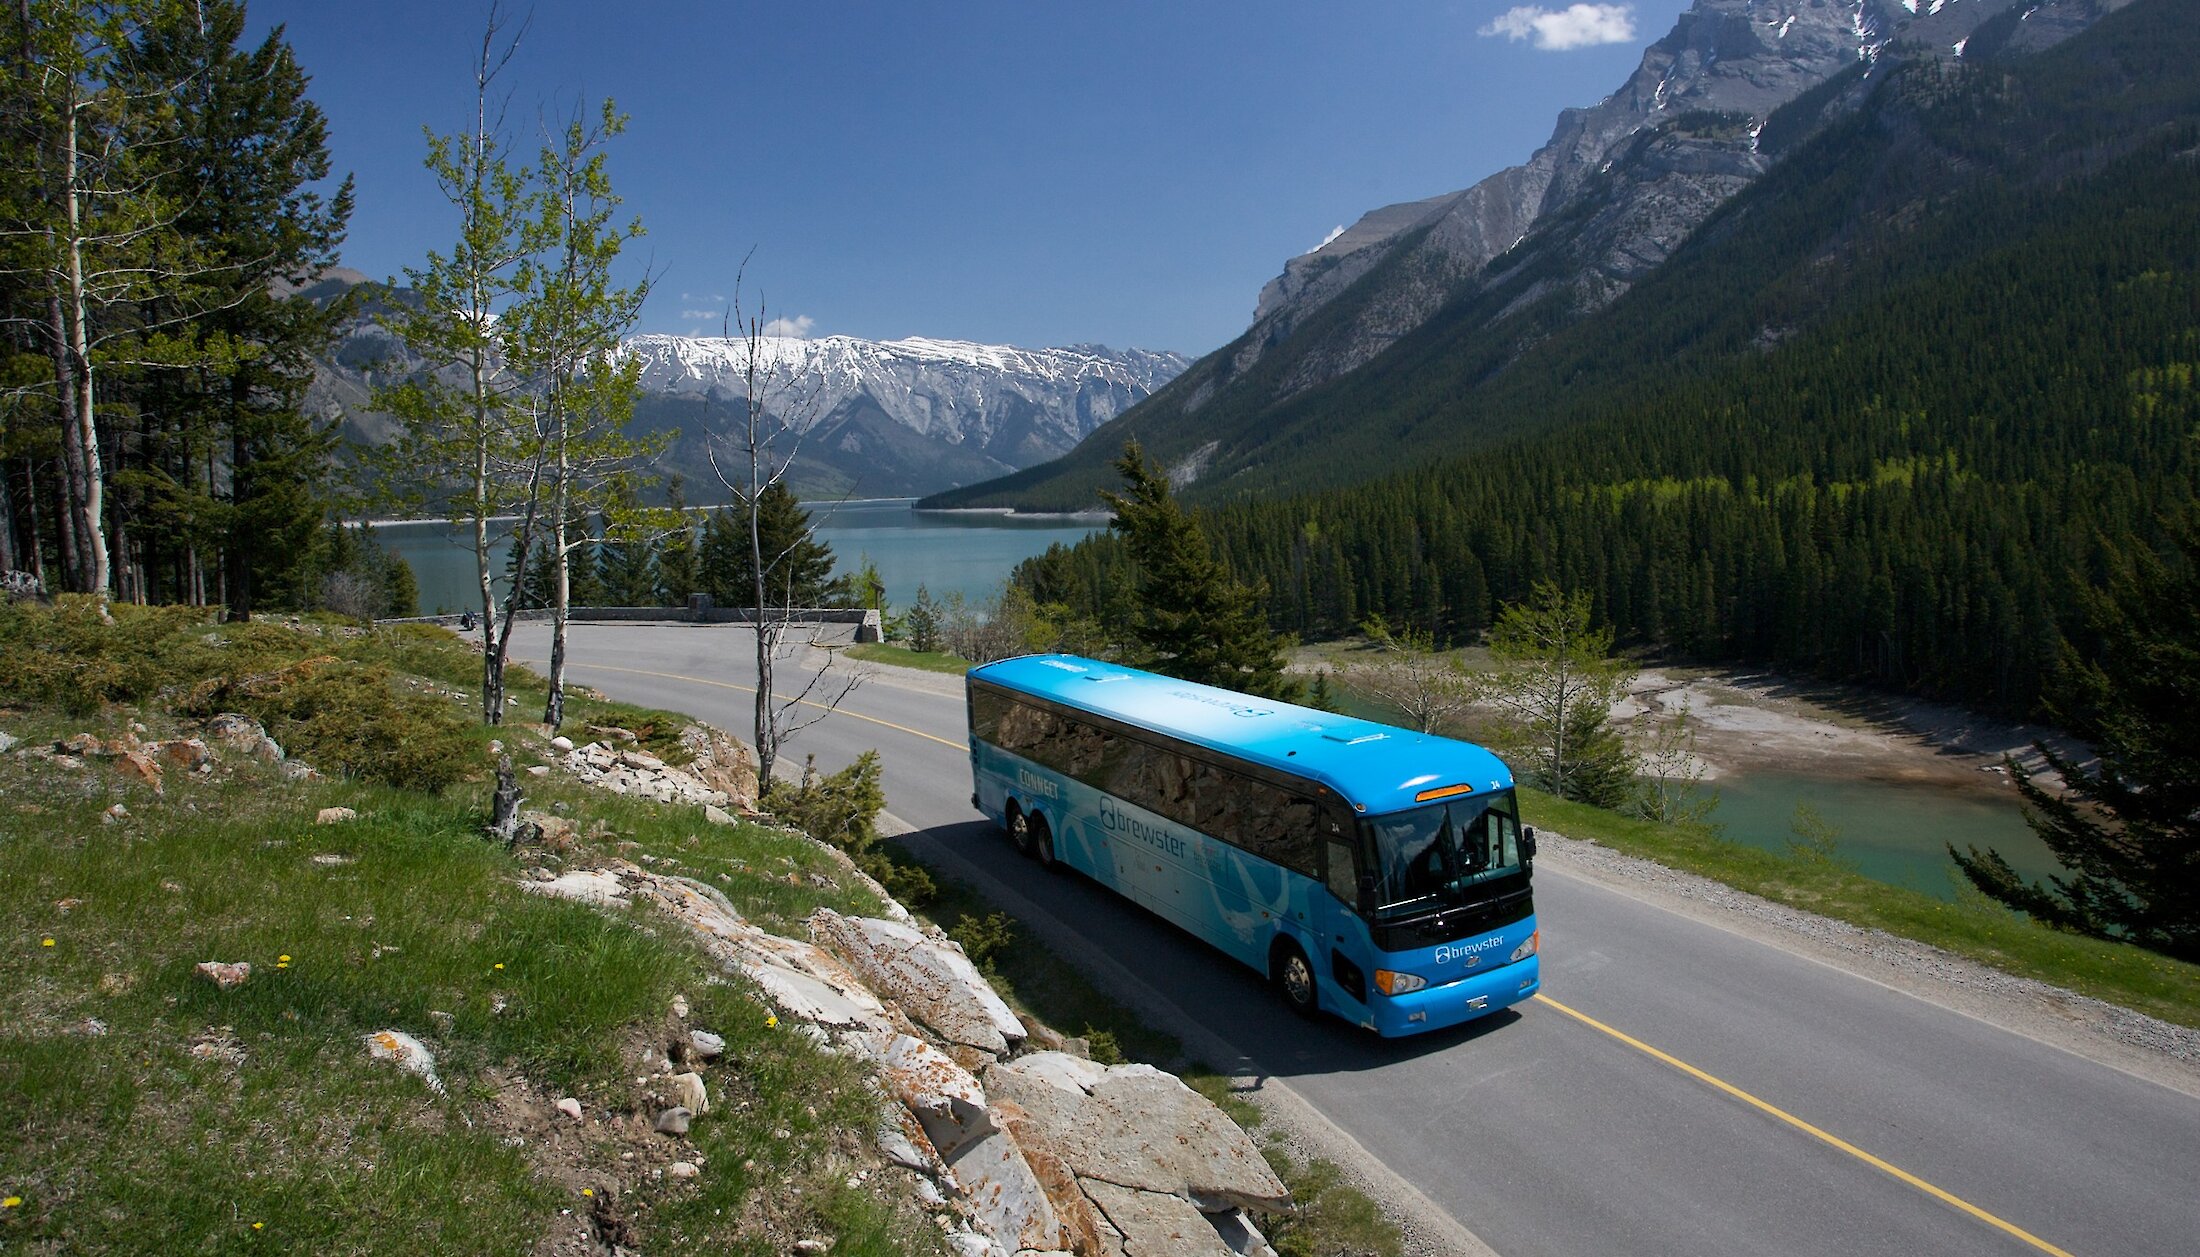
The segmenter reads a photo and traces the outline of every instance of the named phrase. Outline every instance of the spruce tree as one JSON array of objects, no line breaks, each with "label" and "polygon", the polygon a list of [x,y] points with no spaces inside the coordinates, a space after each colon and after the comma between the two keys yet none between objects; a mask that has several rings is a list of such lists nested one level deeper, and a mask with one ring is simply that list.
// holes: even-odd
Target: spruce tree
[{"label": "spruce tree", "polygon": [[1297,697],[1298,686],[1284,674],[1283,639],[1270,631],[1260,605],[1261,593],[1234,580],[1215,556],[1199,523],[1180,509],[1160,468],[1148,460],[1134,440],[1114,466],[1125,480],[1125,491],[1101,494],[1115,513],[1109,529],[1122,535],[1139,569],[1138,608],[1130,630],[1143,664],[1167,675],[1284,700]]},{"label": "spruce tree", "polygon": [[1996,899],[2052,924],[2097,937],[2125,939],[2182,960],[2200,961],[2200,507],[2188,507],[2173,527],[2173,553],[2165,557],[2142,548],[2116,572],[2107,588],[2086,598],[2087,624],[2101,645],[2093,663],[2065,651],[2071,680],[2059,714],[2097,749],[2099,759],[2091,767],[2041,744],[2037,749],[2068,787],[2068,794],[2053,793],[2012,762],[2016,783],[2029,806],[2028,821],[2067,871],[2044,886],[2019,877],[1997,850],[1949,852],[1972,883]]},{"label": "spruce tree", "polygon": [[692,594],[702,591],[696,546],[695,518],[686,510],[683,481],[675,475],[667,484],[667,531],[656,550],[657,587],[656,596],[658,605],[684,607]]},{"label": "spruce tree", "polygon": [[[756,547],[761,553],[767,605],[778,608],[822,606],[830,595],[834,558],[831,548],[815,538],[809,515],[783,482],[773,482],[759,496]],[[745,607],[755,601],[755,569],[746,511],[722,507],[705,522],[701,546],[700,572],[703,589],[720,605]]]}]

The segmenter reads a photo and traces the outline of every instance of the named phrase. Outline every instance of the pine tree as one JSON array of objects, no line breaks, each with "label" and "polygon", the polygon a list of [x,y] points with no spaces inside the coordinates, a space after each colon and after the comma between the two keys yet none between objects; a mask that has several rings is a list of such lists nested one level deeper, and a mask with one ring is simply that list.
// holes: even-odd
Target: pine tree
[{"label": "pine tree", "polygon": [[2073,730],[2091,739],[2100,757],[2090,768],[2041,744],[2037,749],[2068,786],[2068,795],[2052,793],[2014,763],[2015,781],[2029,806],[2028,821],[2068,872],[2044,886],[2020,878],[1996,850],[1949,851],[1966,876],[1985,893],[2046,922],[2097,937],[2123,938],[2179,959],[2200,962],[2200,507],[2191,507],[2172,528],[2175,552],[2166,558],[2143,549],[2118,569],[2107,589],[2087,597],[2088,625],[2102,643],[2095,663],[2066,657],[2072,680],[2063,712]]},{"label": "pine tree", "polygon": [[[332,342],[346,305],[283,297],[333,263],[353,204],[349,178],[326,199],[313,189],[330,171],[325,117],[306,96],[307,79],[278,26],[250,50],[239,47],[247,21],[241,0],[205,0],[171,12],[142,30],[131,66],[134,81],[144,90],[169,89],[173,103],[163,182],[178,211],[173,225],[199,252],[185,305],[196,308],[161,356],[189,364],[155,382],[170,412],[198,415],[205,431],[220,433],[229,478],[222,517],[225,588],[230,620],[249,619],[260,594],[298,606],[310,595],[306,557],[326,510],[335,431],[314,422],[301,409],[315,354]],[[189,461],[165,468],[189,482]]]},{"label": "pine tree", "polygon": [[[778,609],[822,606],[829,596],[834,557],[830,547],[815,538],[809,515],[782,481],[772,483],[759,494],[756,547],[761,553],[767,604]],[[703,589],[720,605],[745,607],[755,601],[755,568],[746,512],[729,506],[713,513],[704,524],[699,570]]]},{"label": "pine tree", "polygon": [[1127,490],[1101,494],[1115,514],[1109,528],[1122,534],[1139,569],[1138,612],[1130,630],[1147,666],[1167,675],[1276,698],[1295,698],[1299,687],[1284,674],[1283,640],[1269,630],[1260,605],[1264,594],[1234,581],[1216,558],[1198,522],[1184,513],[1174,500],[1165,476],[1134,440],[1115,465]]}]

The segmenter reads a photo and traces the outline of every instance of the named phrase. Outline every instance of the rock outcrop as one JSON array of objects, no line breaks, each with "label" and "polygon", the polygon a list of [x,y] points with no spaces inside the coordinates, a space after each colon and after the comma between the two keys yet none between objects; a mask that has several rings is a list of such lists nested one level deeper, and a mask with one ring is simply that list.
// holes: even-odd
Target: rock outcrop
[{"label": "rock outcrop", "polygon": [[530,892],[616,909],[647,902],[685,926],[720,964],[751,981],[785,1021],[828,1051],[860,1058],[876,1068],[883,1107],[876,1142],[885,1159],[920,1174],[926,1200],[935,1196],[956,1215],[950,1242],[973,1257],[1006,1257],[1271,1253],[1246,1212],[1288,1209],[1290,1196],[1248,1138],[1222,1112],[1170,1074],[1142,1065],[1106,1066],[1058,1051],[1019,1053],[1028,1031],[951,939],[912,920],[853,917],[822,910],[810,920],[815,942],[775,935],[745,920],[719,892],[702,883],[621,862],[520,884]]}]

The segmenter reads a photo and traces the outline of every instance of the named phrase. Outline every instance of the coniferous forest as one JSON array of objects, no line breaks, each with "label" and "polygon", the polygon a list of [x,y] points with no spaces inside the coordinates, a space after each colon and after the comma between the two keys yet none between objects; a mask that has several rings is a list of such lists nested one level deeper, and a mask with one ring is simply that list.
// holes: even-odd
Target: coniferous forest
[{"label": "coniferous forest", "polygon": [[[1540,580],[1587,593],[1624,643],[1692,658],[1759,662],[2021,713],[2039,710],[2066,642],[2091,655],[2079,601],[2126,553],[2163,548],[2166,525],[2200,487],[2200,31],[2185,4],[2129,9],[2050,53],[2000,64],[1923,60],[1893,68],[1856,109],[1818,128],[1645,281],[1607,309],[1563,327],[1528,304],[1506,339],[1449,337],[1446,326],[1483,327],[1485,311],[1442,315],[1369,366],[1291,404],[1262,466],[1185,490],[1237,577],[1268,586],[1272,624],[1311,639],[1347,634],[1370,614],[1453,643],[1471,640]],[[1027,563],[1017,580],[1037,597],[1107,621],[1123,548],[1101,538]],[[1279,497],[1281,480],[1336,487]]]}]

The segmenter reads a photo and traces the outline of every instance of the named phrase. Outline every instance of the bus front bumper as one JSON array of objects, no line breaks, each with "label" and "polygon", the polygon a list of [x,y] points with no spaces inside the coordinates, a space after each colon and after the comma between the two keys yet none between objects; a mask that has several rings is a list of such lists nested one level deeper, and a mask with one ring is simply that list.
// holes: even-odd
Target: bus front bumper
[{"label": "bus front bumper", "polygon": [[1540,956],[1534,954],[1522,960],[1460,981],[1395,996],[1374,995],[1367,1024],[1384,1038],[1411,1035],[1460,1024],[1492,1013],[1529,998],[1540,989]]}]

